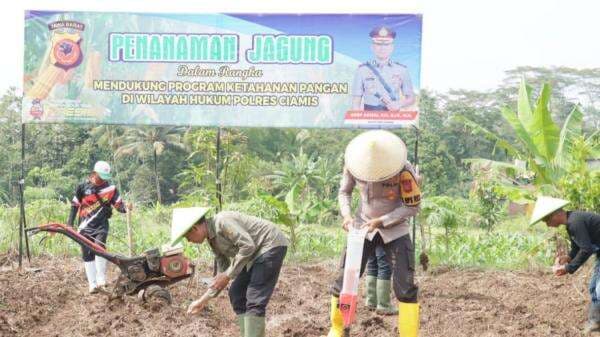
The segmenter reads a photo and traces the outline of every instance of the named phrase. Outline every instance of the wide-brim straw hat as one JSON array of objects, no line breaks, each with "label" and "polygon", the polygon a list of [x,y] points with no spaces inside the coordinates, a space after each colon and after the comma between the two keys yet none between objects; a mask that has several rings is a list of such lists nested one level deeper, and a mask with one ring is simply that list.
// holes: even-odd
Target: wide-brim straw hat
[{"label": "wide-brim straw hat", "polygon": [[372,182],[382,181],[390,178],[399,173],[404,167],[407,161],[407,151],[406,146],[400,138],[391,132],[383,130],[375,130],[361,133],[351,141],[346,148],[345,155],[345,166],[355,178],[365,181]]},{"label": "wide-brim straw hat", "polygon": [[201,218],[207,214],[210,209],[209,207],[191,207],[189,208],[177,208],[173,209],[172,218],[171,237],[171,241],[170,245],[175,246],[187,233]]},{"label": "wide-brim straw hat", "polygon": [[530,226],[540,221],[545,217],[560,209],[569,204],[569,201],[561,199],[544,196],[539,196],[534,207],[530,221]]}]

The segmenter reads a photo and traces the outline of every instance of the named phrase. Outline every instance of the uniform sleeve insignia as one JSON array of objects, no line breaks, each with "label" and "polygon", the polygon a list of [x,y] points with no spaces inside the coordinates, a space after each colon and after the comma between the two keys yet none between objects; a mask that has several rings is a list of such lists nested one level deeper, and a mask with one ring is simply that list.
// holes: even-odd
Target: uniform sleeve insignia
[{"label": "uniform sleeve insignia", "polygon": [[411,172],[407,170],[403,170],[400,174],[400,190],[402,199],[405,205],[410,206],[416,206],[420,204],[421,198],[421,192],[419,187],[415,178]]}]

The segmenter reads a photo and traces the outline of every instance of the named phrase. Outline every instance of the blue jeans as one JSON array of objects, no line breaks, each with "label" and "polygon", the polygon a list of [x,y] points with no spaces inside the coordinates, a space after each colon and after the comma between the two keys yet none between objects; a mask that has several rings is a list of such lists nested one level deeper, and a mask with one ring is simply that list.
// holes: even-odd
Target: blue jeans
[{"label": "blue jeans", "polygon": [[591,296],[591,300],[593,305],[598,306],[600,305],[600,257],[599,259],[597,255],[596,262],[596,264],[594,268],[593,275],[590,281],[589,287],[589,291]]},{"label": "blue jeans", "polygon": [[367,262],[367,275],[376,277],[383,280],[390,280],[392,275],[391,267],[386,258],[385,250],[382,245],[377,245],[375,248],[375,254],[370,255]]}]

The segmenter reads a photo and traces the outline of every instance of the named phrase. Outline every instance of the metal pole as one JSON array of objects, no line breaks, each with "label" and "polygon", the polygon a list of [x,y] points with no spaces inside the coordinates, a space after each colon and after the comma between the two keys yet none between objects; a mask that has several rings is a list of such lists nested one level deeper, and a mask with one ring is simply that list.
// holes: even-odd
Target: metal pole
[{"label": "metal pole", "polygon": [[[222,187],[220,179],[221,163],[221,127],[218,127],[217,131],[216,140],[216,170],[215,174],[216,192],[218,203],[217,208],[217,212],[220,212],[222,208]],[[213,262],[213,276],[216,276],[218,271],[216,257]]]},{"label": "metal pole", "polygon": [[29,247],[28,238],[25,234],[26,224],[25,212],[24,197],[24,185],[25,181],[24,176],[25,149],[25,134],[26,130],[24,122],[21,125],[21,172],[19,182],[19,198],[20,208],[19,231],[19,256],[18,260],[20,269],[22,267],[23,247],[23,241],[25,241],[25,245],[28,262],[30,263],[30,252]]},{"label": "metal pole", "polygon": [[216,143],[216,192],[218,203],[218,211],[220,212],[222,208],[222,186],[220,178],[221,170],[221,130],[220,126],[217,130]]},{"label": "metal pole", "polygon": [[[418,127],[414,126],[415,132],[415,140],[414,157],[414,161],[415,169],[418,176],[419,174],[418,163],[418,157],[419,137],[420,135]],[[416,260],[416,234],[417,216],[413,217],[413,245],[415,248],[413,251],[415,260]]]}]

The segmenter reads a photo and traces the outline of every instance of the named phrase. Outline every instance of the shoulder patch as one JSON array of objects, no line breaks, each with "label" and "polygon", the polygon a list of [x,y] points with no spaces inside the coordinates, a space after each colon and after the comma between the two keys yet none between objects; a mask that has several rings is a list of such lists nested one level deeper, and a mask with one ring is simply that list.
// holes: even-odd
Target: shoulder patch
[{"label": "shoulder patch", "polygon": [[400,174],[400,190],[402,199],[405,205],[410,206],[416,206],[420,204],[421,198],[421,193],[420,188],[415,178],[412,173],[408,170],[404,169]]},{"label": "shoulder patch", "polygon": [[225,236],[230,239],[233,237],[233,232],[228,227],[224,227],[222,232],[224,236]]}]

